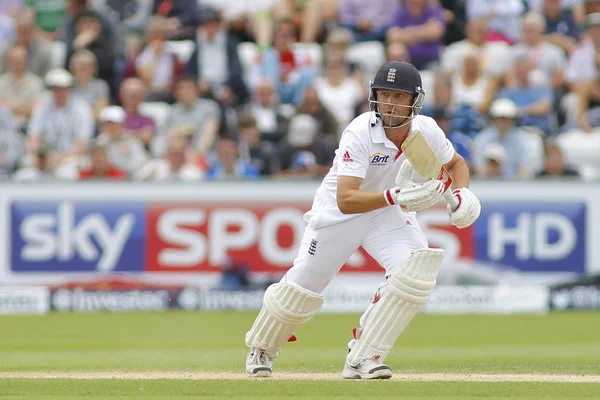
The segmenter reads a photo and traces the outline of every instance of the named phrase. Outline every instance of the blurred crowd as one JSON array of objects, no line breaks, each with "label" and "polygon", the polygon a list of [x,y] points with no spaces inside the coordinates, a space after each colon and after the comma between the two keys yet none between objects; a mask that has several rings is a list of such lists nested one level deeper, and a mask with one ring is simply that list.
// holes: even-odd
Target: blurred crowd
[{"label": "blurred crowd", "polygon": [[254,179],[266,177],[315,179],[328,172],[343,128],[356,116],[368,110],[368,83],[379,66],[387,60],[408,60],[421,70],[427,95],[422,113],[435,119],[471,167],[473,174],[483,179],[528,179],[557,176],[600,180],[600,0],[0,0],[0,178],[20,181],[109,179],[140,181]]}]

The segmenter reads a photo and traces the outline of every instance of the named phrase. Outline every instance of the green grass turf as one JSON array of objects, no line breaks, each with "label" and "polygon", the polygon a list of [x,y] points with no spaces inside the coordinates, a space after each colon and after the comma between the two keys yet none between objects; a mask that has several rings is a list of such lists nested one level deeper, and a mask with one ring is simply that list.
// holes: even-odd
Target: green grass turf
[{"label": "green grass turf", "polygon": [[[244,334],[254,319],[256,313],[201,313],[170,312],[166,313],[86,314],[52,314],[44,316],[0,316],[0,371],[223,371],[242,372],[247,349],[244,344]],[[396,374],[403,372],[600,374],[600,313],[575,312],[541,315],[486,316],[474,315],[447,316],[419,314],[401,337],[388,359]],[[535,383],[402,382],[398,381],[370,382],[326,381],[202,381],[30,380],[0,379],[0,399],[118,399],[261,398],[362,398],[460,399],[483,398],[489,399],[588,398],[600,399],[600,384]],[[297,331],[299,342],[289,344],[276,362],[276,371],[301,372],[339,372],[342,367],[351,330],[359,317],[354,314],[321,314]]]}]

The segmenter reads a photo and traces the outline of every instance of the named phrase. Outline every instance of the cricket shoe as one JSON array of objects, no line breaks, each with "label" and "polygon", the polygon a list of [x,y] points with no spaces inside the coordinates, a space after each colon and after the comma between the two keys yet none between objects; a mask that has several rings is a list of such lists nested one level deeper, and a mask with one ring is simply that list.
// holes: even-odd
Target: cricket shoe
[{"label": "cricket shoe", "polygon": [[253,377],[270,377],[272,373],[273,358],[263,350],[256,348],[251,348],[246,361],[246,372],[248,376]]},{"label": "cricket shoe", "polygon": [[356,366],[352,366],[346,363],[342,372],[342,377],[346,379],[388,379],[392,377],[392,371],[389,366],[380,362],[376,359],[373,358],[364,360]]}]

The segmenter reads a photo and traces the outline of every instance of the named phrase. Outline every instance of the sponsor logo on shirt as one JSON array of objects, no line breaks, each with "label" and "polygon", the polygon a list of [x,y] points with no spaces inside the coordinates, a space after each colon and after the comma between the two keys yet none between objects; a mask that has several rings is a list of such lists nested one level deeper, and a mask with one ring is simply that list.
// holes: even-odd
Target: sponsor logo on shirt
[{"label": "sponsor logo on shirt", "polygon": [[382,166],[388,164],[386,163],[390,160],[390,156],[382,153],[378,152],[373,154],[370,157],[370,165]]},{"label": "sponsor logo on shirt", "polygon": [[343,155],[342,161],[345,162],[350,163],[348,162],[353,162],[353,160],[350,155],[349,151],[345,151]]}]

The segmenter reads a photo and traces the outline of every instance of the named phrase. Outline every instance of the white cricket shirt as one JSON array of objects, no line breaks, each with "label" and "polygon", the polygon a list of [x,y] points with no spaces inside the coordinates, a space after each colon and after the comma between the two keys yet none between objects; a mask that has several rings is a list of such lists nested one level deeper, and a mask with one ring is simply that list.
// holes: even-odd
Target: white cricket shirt
[{"label": "white cricket shirt", "polygon": [[[362,214],[342,214],[337,205],[337,176],[350,176],[364,179],[360,186],[360,190],[375,192],[382,192],[395,186],[395,179],[401,164],[406,158],[392,141],[388,139],[383,128],[380,123],[375,124],[376,119],[373,112],[366,112],[355,118],[342,133],[339,146],[335,153],[332,167],[320,186],[315,196],[311,210],[305,214],[305,221],[315,228],[327,226],[342,222],[356,217]],[[418,115],[411,122],[411,130],[419,129],[437,156],[443,164],[448,163],[454,157],[454,148],[442,130],[432,118]],[[407,219],[414,218],[415,213],[405,213]],[[375,213],[383,211],[385,208],[368,212]]]}]

